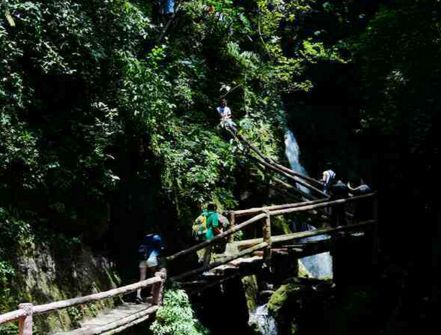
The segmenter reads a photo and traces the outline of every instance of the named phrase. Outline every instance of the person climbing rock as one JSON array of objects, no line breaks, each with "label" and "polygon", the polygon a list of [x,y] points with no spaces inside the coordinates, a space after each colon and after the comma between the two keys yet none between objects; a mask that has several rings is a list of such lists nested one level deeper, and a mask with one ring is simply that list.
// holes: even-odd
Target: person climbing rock
[{"label": "person climbing rock", "polygon": [[222,127],[231,129],[232,131],[236,133],[237,131],[237,126],[232,119],[232,115],[231,110],[227,105],[227,100],[223,98],[223,99],[220,100],[220,106],[216,108],[217,111],[220,117],[221,118],[220,123]]},{"label": "person climbing rock", "polygon": [[331,169],[326,169],[328,170],[323,171],[321,181],[323,185],[323,191],[327,194],[328,194],[330,186],[332,185],[336,177],[336,173]]},{"label": "person climbing rock", "polygon": [[[331,206],[331,225],[334,227],[346,225],[347,223],[346,219],[345,206],[344,204],[340,204]],[[344,199],[349,197],[349,191],[347,185],[340,180],[338,180],[330,186],[330,190],[331,200]]]},{"label": "person climbing rock", "polygon": [[[164,248],[161,236],[155,233],[152,233],[145,235],[141,243],[138,247],[139,262],[140,282],[146,279],[148,274],[149,276],[155,273],[161,266],[161,261],[160,259],[161,253]],[[136,302],[138,303],[142,303],[141,289],[137,289]]]}]

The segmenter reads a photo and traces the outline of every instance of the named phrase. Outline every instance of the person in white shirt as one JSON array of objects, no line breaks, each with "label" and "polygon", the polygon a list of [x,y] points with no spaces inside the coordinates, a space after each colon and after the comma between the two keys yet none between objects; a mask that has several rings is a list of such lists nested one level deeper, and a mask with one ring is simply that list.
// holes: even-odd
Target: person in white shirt
[{"label": "person in white shirt", "polygon": [[326,170],[322,173],[322,178],[321,180],[323,184],[323,191],[328,194],[328,193],[330,187],[333,183],[335,179],[336,175],[334,171],[330,169]]},{"label": "person in white shirt", "polygon": [[220,102],[220,106],[216,108],[217,111],[221,119],[221,124],[223,127],[231,129],[233,132],[237,132],[237,126],[232,119],[232,115],[231,110],[227,105],[227,100],[223,98]]}]

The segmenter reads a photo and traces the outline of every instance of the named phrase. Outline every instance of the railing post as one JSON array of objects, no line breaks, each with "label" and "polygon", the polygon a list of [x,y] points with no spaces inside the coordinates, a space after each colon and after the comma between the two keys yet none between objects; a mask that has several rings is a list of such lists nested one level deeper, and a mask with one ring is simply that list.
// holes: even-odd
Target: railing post
[{"label": "railing post", "polygon": [[26,312],[26,316],[22,318],[19,319],[19,335],[32,335],[33,331],[33,304],[31,303],[21,303],[23,304],[19,304],[19,308],[25,311]]},{"label": "railing post", "polygon": [[[230,225],[229,229],[233,228],[235,225],[235,214],[233,210],[231,213],[230,211]],[[228,241],[229,242],[233,242],[234,238],[234,234],[233,234],[229,236]]]},{"label": "railing post", "polygon": [[264,259],[267,264],[271,263],[270,262],[271,256],[271,219],[270,212],[267,210],[263,211],[266,215],[265,221],[264,221],[262,229],[263,237],[263,241],[267,243],[268,245],[264,250]]},{"label": "railing post", "polygon": [[152,289],[152,304],[155,305],[160,305],[162,304],[162,300],[165,281],[167,276],[166,269],[164,268],[159,271],[155,273],[155,277],[159,277],[161,280],[160,282],[153,284]]}]

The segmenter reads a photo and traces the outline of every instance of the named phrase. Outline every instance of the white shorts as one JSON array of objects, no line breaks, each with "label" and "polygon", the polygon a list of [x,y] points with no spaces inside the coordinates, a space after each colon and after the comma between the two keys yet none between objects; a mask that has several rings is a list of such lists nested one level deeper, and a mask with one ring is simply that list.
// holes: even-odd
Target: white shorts
[{"label": "white shorts", "polygon": [[158,260],[157,256],[153,255],[152,255],[146,260],[141,260],[139,263],[139,268],[152,268],[158,266]]}]

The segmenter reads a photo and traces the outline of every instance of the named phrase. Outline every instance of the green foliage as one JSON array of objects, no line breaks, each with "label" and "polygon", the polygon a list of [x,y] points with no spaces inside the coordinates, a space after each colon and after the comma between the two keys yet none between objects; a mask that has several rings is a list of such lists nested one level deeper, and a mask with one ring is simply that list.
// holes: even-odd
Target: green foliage
[{"label": "green foliage", "polygon": [[283,50],[283,41],[291,32],[280,27],[312,13],[313,0],[286,4],[278,0],[264,0],[238,5],[231,1],[186,1],[162,43],[155,46],[155,41],[161,32],[157,16],[145,2],[116,0],[102,2],[97,0],[29,1],[8,0],[2,2],[1,9],[8,10],[15,26],[3,15],[0,20],[0,193],[5,195],[3,206],[16,206],[39,213],[44,221],[50,220],[60,226],[67,225],[81,233],[104,221],[107,215],[106,207],[112,195],[118,192],[131,174],[141,182],[158,170],[161,183],[160,196],[174,206],[181,222],[186,222],[200,203],[214,200],[226,209],[236,205],[233,193],[237,168],[243,161],[234,144],[226,142],[223,134],[215,127],[217,120],[215,109],[219,96],[227,96],[234,116],[246,135],[259,145],[262,151],[275,158],[281,154],[280,140],[284,127],[284,114],[280,93],[295,90],[310,90],[311,82],[302,75],[307,64],[323,60],[341,61],[337,51],[314,36],[299,40],[294,54]]},{"label": "green foliage", "polygon": [[156,313],[156,319],[152,324],[150,328],[154,335],[200,335],[207,334],[207,330],[195,319],[194,314],[187,295],[183,290],[170,289],[165,292],[164,297],[163,304]]},{"label": "green foliage", "polygon": [[362,114],[362,127],[377,129],[388,135],[397,135],[404,132],[408,135],[408,143],[412,152],[425,151],[426,138],[431,135],[437,111],[441,104],[437,93],[440,88],[440,76],[437,70],[441,59],[440,45],[441,27],[439,19],[441,14],[435,3],[431,1],[423,1],[416,3],[409,1],[402,1],[392,6],[382,8],[370,23],[365,32],[354,43],[357,59],[362,66],[365,86],[365,108]]}]

